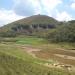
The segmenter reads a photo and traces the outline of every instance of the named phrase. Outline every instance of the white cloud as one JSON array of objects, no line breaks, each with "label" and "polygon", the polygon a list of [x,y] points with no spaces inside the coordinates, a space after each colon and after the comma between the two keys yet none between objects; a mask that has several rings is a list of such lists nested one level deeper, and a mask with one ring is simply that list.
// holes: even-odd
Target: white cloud
[{"label": "white cloud", "polygon": [[1,9],[0,12],[0,26],[1,26],[8,23],[18,20],[22,18],[24,17],[22,16],[20,16],[14,13],[14,11],[10,10],[9,11],[4,9]]},{"label": "white cloud", "polygon": [[62,3],[62,1],[60,0],[40,0],[43,5],[47,10],[51,10],[55,8],[58,4]]},{"label": "white cloud", "polygon": [[62,0],[14,0],[15,5],[14,6],[15,9],[14,9],[17,14],[22,15],[22,14],[26,16],[27,15],[28,16],[29,14],[29,17],[32,13],[32,15],[40,13],[39,14],[47,13],[45,14],[50,15],[51,13],[58,5],[62,3]]},{"label": "white cloud", "polygon": [[71,8],[75,10],[75,0],[71,0],[71,2],[72,2],[70,6],[71,6]]},{"label": "white cloud", "polygon": [[29,0],[32,2],[34,9],[34,14],[41,14],[42,13],[42,9],[40,4],[40,0]]},{"label": "white cloud", "polygon": [[75,9],[75,3],[72,3],[71,6],[72,9]]},{"label": "white cloud", "polygon": [[68,21],[73,19],[72,16],[65,11],[60,13],[58,12],[57,11],[56,19],[60,21]]},{"label": "white cloud", "polygon": [[13,9],[15,12],[16,13],[19,15],[29,16],[37,14],[40,14],[42,10],[41,9],[40,0],[12,0],[14,1],[14,5]]},{"label": "white cloud", "polygon": [[16,2],[14,2],[13,10],[14,10],[16,14],[23,16],[30,16],[34,14],[34,7],[31,0],[26,0],[28,1],[23,0],[19,0]]},{"label": "white cloud", "polygon": [[62,0],[40,0],[41,3],[43,7],[44,11],[46,11],[47,15],[52,16],[52,13],[58,5],[62,3]]}]

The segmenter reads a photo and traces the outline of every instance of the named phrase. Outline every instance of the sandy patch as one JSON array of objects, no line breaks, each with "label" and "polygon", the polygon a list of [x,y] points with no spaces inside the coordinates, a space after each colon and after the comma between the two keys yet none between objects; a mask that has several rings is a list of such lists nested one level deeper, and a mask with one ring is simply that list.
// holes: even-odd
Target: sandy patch
[{"label": "sandy patch", "polygon": [[58,54],[53,54],[56,56],[61,57],[65,59],[68,59],[75,60],[75,57],[66,55]]},{"label": "sandy patch", "polygon": [[22,46],[21,48],[28,53],[34,57],[36,57],[36,55],[32,52],[36,52],[42,50],[40,49],[35,48],[28,46]]}]

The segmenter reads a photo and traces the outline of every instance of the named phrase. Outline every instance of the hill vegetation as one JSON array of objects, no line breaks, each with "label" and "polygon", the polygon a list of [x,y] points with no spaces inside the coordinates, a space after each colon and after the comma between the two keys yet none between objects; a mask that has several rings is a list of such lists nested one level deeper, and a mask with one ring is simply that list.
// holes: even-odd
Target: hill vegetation
[{"label": "hill vegetation", "polygon": [[58,42],[75,42],[75,21],[70,21],[65,23],[60,27],[59,27],[53,31],[53,32],[49,34],[48,38],[53,41]]},{"label": "hill vegetation", "polygon": [[[0,36],[5,36],[9,37],[13,36],[14,38],[14,36],[23,35],[32,35],[40,37],[40,36],[45,36],[45,33],[48,33],[49,30],[52,29],[56,28],[58,26],[59,22],[51,17],[43,15],[33,15],[35,16],[28,17],[15,22],[11,23],[0,28]],[[42,32],[42,35],[41,34]]]},{"label": "hill vegetation", "polygon": [[22,35],[23,36],[33,36],[46,38],[53,42],[75,42],[75,21],[73,20],[74,21],[64,22],[60,22],[56,20],[51,17],[44,15],[33,15],[35,16],[31,16],[17,21],[6,25],[0,28],[0,36],[3,37],[14,37]]}]

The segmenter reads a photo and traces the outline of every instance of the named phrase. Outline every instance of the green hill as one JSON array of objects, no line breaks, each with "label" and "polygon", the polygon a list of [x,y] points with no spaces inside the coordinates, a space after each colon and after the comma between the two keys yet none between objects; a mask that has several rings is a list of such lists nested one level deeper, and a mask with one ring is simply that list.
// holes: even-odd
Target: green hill
[{"label": "green hill", "polygon": [[48,39],[53,40],[51,41],[64,42],[75,42],[75,21],[74,20],[67,22],[60,22],[51,17],[44,15],[35,15],[25,18],[22,19],[11,23],[4,26],[0,28],[0,36],[3,37],[9,37],[22,36],[20,35],[25,36],[32,36],[43,37],[47,37],[48,35]]},{"label": "green hill", "polygon": [[51,17],[44,15],[33,15],[35,16],[31,16],[17,21],[6,25],[0,28],[0,36],[11,36],[24,35],[34,35],[41,36],[41,34],[42,32],[42,36],[46,34],[44,33],[46,33],[51,29],[53,29],[57,27],[59,23],[59,22]]}]

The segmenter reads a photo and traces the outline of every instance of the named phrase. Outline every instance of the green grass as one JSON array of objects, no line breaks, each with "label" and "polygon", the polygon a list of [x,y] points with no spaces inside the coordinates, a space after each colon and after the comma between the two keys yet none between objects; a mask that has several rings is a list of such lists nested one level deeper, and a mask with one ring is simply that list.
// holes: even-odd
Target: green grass
[{"label": "green grass", "polygon": [[42,38],[36,38],[30,37],[32,38],[29,37],[25,37],[27,38],[18,38],[17,42],[15,43],[20,44],[33,45],[40,45],[44,43],[47,43],[45,42],[47,41]]},{"label": "green grass", "polygon": [[51,47],[55,48],[59,48],[60,46],[60,48],[71,49],[75,48],[75,43],[69,43],[65,42],[55,43],[50,42],[46,39],[34,37],[24,37],[26,38],[23,37],[21,38],[9,39],[12,40],[14,41],[12,42],[16,42],[18,44],[22,44],[36,46],[40,46],[40,47],[44,45],[46,45],[47,48],[49,44],[49,48],[53,48]]},{"label": "green grass", "polygon": [[14,57],[21,58],[19,59],[30,61],[28,62],[38,63],[36,62],[41,63],[43,63],[48,62],[42,59],[37,58],[37,59],[34,58],[26,52],[27,51],[21,50],[21,49],[18,44],[17,46],[14,44],[11,45],[7,44],[9,45],[5,44],[0,44],[0,52],[2,52],[6,54],[10,55]]}]

